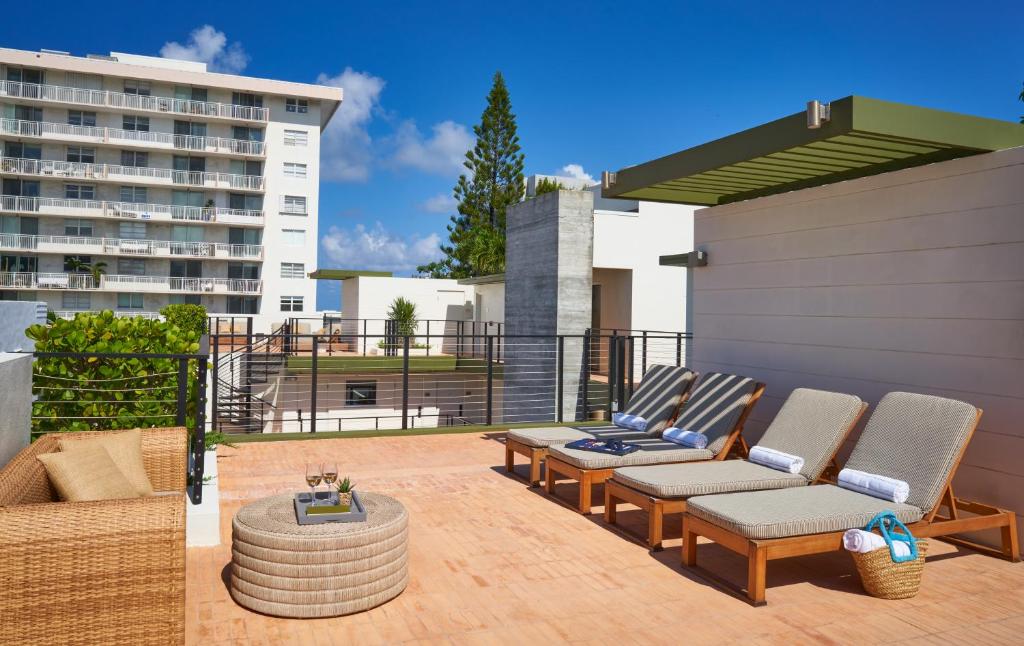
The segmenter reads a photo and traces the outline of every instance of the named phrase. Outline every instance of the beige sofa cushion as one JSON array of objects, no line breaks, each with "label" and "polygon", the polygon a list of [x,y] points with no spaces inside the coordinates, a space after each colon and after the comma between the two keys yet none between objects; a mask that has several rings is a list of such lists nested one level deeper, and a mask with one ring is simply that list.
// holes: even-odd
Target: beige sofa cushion
[{"label": "beige sofa cushion", "polygon": [[110,431],[99,437],[86,439],[60,438],[59,445],[62,453],[75,453],[97,446],[103,447],[107,452],[119,470],[134,487],[138,496],[147,496],[153,494],[153,489],[145,468],[142,453],[142,438],[140,429],[125,431]]},{"label": "beige sofa cushion", "polygon": [[51,483],[56,490],[61,500],[73,502],[134,498],[140,497],[136,488],[118,468],[110,454],[100,443],[91,443],[72,452],[61,452],[44,454],[37,457],[43,464]]}]

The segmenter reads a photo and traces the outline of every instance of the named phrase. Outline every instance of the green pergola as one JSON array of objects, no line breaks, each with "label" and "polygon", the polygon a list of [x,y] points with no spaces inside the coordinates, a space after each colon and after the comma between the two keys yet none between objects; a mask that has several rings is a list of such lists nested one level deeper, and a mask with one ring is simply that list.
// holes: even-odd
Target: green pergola
[{"label": "green pergola", "polygon": [[712,206],[821,185],[971,155],[1024,145],[1024,125],[850,95],[830,103],[830,118],[817,128],[809,128],[807,113],[802,112],[671,155],[606,174],[601,194],[606,197]]},{"label": "green pergola", "polygon": [[382,271],[356,270],[342,269],[318,269],[308,274],[309,278],[320,280],[346,280],[359,277],[392,277],[392,272]]}]

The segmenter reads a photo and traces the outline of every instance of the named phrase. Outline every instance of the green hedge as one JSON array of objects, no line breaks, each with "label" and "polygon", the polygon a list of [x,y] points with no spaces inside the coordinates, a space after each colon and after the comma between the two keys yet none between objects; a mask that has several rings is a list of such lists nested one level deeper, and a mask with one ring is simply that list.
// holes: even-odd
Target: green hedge
[{"label": "green hedge", "polygon": [[[173,426],[176,422],[178,361],[174,359],[152,359],[45,357],[36,359],[34,366],[33,389],[38,398],[33,405],[33,434],[143,427]],[[57,320],[48,325],[34,325],[26,330],[27,337],[34,339],[36,352],[183,354],[195,354],[198,350],[201,330],[183,330],[173,323],[136,317],[119,318],[109,311],[97,313],[80,313],[72,320]],[[198,367],[196,359],[189,362],[187,419],[189,428],[194,427]]]},{"label": "green hedge", "polygon": [[191,304],[170,304],[161,309],[160,313],[168,323],[175,325],[182,331],[196,333],[196,339],[206,331],[207,312],[203,306]]}]

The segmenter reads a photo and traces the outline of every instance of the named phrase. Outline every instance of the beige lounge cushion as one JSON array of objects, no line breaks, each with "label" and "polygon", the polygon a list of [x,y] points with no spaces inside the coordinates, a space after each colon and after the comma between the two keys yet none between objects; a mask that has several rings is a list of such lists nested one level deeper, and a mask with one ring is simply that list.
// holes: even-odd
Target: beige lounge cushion
[{"label": "beige lounge cushion", "polygon": [[713,459],[714,453],[709,450],[686,448],[681,445],[651,437],[644,433],[634,437],[628,436],[621,438],[625,441],[641,445],[641,449],[623,456],[614,455],[576,449],[570,449],[564,446],[550,448],[548,455],[582,469],[603,469],[637,465],[660,464],[686,462]]},{"label": "beige lounge cushion", "polygon": [[61,500],[74,502],[134,498],[139,497],[136,488],[118,468],[111,456],[101,444],[91,443],[72,452],[59,452],[39,455],[38,459],[43,463],[51,483],[56,490]]},{"label": "beige lounge cushion", "polygon": [[138,496],[147,496],[153,494],[153,488],[146,471],[142,455],[142,439],[140,429],[125,431],[110,431],[99,437],[93,437],[86,439],[77,439],[72,437],[62,438],[58,441],[62,453],[75,453],[96,446],[101,446],[105,448],[119,470],[135,488]]},{"label": "beige lounge cushion", "polygon": [[684,498],[709,494],[776,489],[807,485],[807,479],[799,474],[792,474],[742,460],[718,461],[631,467],[623,467],[614,471],[612,479],[629,487],[660,498]]},{"label": "beige lounge cushion", "polygon": [[546,427],[509,430],[507,434],[508,438],[530,447],[543,448],[554,446],[560,446],[576,440],[593,438],[608,439],[616,438],[625,440],[636,437],[646,437],[647,434],[612,426],[576,427]]},{"label": "beige lounge cushion", "polygon": [[890,502],[830,485],[813,485],[787,489],[711,495],[692,497],[687,504],[688,513],[750,539],[768,539],[840,531],[864,527],[874,516],[883,511],[890,510],[904,523],[916,522],[924,516],[920,508],[909,505]]}]

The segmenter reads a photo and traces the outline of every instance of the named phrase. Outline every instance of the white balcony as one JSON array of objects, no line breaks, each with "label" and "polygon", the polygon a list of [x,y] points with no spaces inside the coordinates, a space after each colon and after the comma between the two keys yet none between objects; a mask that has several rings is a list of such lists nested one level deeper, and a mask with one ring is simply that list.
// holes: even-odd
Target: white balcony
[{"label": "white balcony", "polygon": [[0,161],[0,174],[38,177],[63,180],[70,179],[175,187],[180,186],[243,191],[263,191],[264,178],[260,176],[192,171],[178,171],[173,169],[57,161],[2,157]]},{"label": "white balcony", "polygon": [[161,276],[114,275],[110,274],[102,275],[98,285],[91,274],[74,273],[0,272],[0,289],[98,291],[119,292],[173,293],[244,295],[259,295],[262,289],[262,281],[250,279],[196,278],[186,278]]},{"label": "white balcony", "polygon": [[3,195],[0,199],[0,210],[11,213],[65,217],[77,217],[127,219],[160,222],[182,222],[262,227],[264,223],[263,211],[214,207],[198,207],[143,203],[17,196]]},{"label": "white balcony", "polygon": [[149,96],[97,90],[92,90],[50,85],[43,85],[10,81],[0,81],[0,96],[50,103],[81,105],[131,111],[177,114],[198,117],[244,121],[267,122],[269,110],[265,108],[210,102],[185,100],[167,97]]},{"label": "white balcony", "polygon": [[186,242],[159,240],[106,238],[95,237],[39,235],[31,235],[0,233],[0,249],[46,253],[148,257],[184,257],[235,260],[262,260],[264,248],[260,245],[246,245],[204,242]]},{"label": "white balcony", "polygon": [[[113,310],[114,317],[122,318],[139,317],[147,319],[156,320],[162,319],[162,315],[158,312],[151,312],[135,310]],[[59,318],[64,319],[74,319],[76,315],[84,313],[95,314],[100,312],[93,310],[62,310],[60,311],[55,311],[55,315]]]},{"label": "white balcony", "polygon": [[42,138],[78,143],[98,144],[186,151],[191,153],[216,154],[250,157],[265,157],[265,142],[217,137],[182,135],[169,133],[74,125],[64,123],[7,119],[0,119],[0,133],[12,136]]}]

